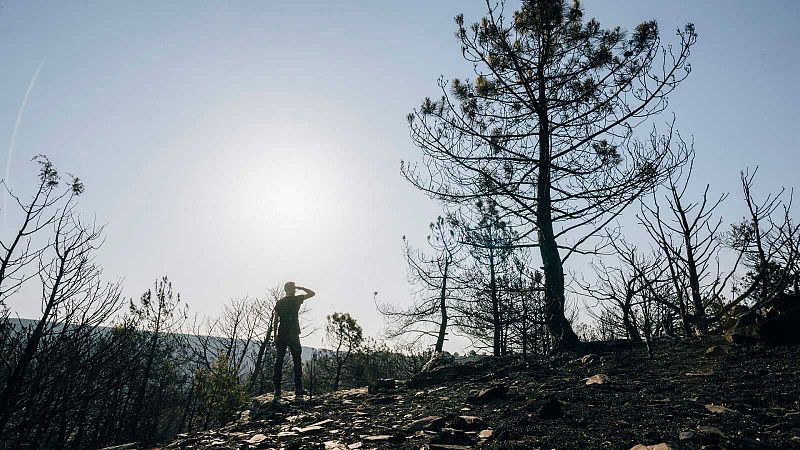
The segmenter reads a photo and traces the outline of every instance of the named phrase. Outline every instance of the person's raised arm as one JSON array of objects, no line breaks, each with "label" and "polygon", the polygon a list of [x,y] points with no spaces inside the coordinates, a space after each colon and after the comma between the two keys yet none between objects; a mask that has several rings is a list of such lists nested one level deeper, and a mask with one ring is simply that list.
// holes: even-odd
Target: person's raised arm
[{"label": "person's raised arm", "polygon": [[312,290],[304,287],[296,286],[296,290],[297,289],[304,291],[303,300],[311,299],[310,298],[315,296],[315,292]]}]

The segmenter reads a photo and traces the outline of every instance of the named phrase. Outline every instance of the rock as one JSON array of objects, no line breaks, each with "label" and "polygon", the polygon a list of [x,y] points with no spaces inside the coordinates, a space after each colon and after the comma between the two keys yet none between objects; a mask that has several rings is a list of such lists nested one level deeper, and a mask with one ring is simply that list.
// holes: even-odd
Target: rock
[{"label": "rock", "polygon": [[594,354],[587,354],[580,358],[580,361],[582,365],[589,365],[599,361],[600,357],[598,355]]},{"label": "rock", "polygon": [[470,431],[479,430],[483,425],[483,421],[480,417],[474,416],[457,416],[449,425],[449,427],[454,429],[461,430]]},{"label": "rock", "polygon": [[468,445],[472,443],[472,439],[463,431],[450,428],[444,428],[431,439],[431,444],[437,443],[438,444],[445,444]]},{"label": "rock", "polygon": [[739,317],[736,324],[728,336],[729,340],[736,343],[744,343],[760,341],[775,345],[793,345],[800,344],[800,295],[794,294],[782,294],[762,305],[760,311],[749,311]]},{"label": "rock", "polygon": [[468,401],[472,403],[485,403],[501,399],[506,397],[508,393],[509,389],[506,385],[495,385],[481,390],[478,394],[479,395],[468,398]]},{"label": "rock", "polygon": [[312,424],[308,426],[313,426],[322,427],[332,423],[334,423],[335,422],[331,419],[326,419]]},{"label": "rock", "polygon": [[710,347],[705,351],[704,356],[708,358],[712,358],[724,356],[726,353],[724,349],[724,348],[715,345],[715,346]]},{"label": "rock", "polygon": [[428,371],[424,371],[414,375],[408,381],[407,386],[412,389],[437,384],[452,382],[469,377],[480,373],[487,369],[471,364],[455,364],[438,368]]},{"label": "rock", "polygon": [[128,443],[114,446],[106,447],[100,450],[121,450],[134,449],[138,447],[138,443],[136,442],[131,442],[133,443]]},{"label": "rock", "polygon": [[376,442],[387,441],[393,438],[392,437],[391,435],[371,435],[373,436],[368,436],[364,438],[364,441],[371,442]]},{"label": "rock", "polygon": [[683,431],[679,433],[679,440],[683,441],[684,440],[693,440],[696,435],[697,434],[693,431]]},{"label": "rock", "polygon": [[420,431],[424,430],[435,431],[439,431],[444,425],[447,420],[439,416],[429,416],[416,420],[407,425],[407,429],[411,431]]},{"label": "rock", "polygon": [[675,448],[666,443],[658,443],[660,444],[651,445],[637,444],[629,450],[673,450]]},{"label": "rock", "polygon": [[540,419],[549,420],[559,419],[564,415],[561,403],[557,397],[553,396],[548,398],[542,405],[539,409],[537,414]]},{"label": "rock", "polygon": [[714,375],[714,371],[710,369],[709,370],[696,372],[689,372],[685,373],[686,376],[693,377],[709,377]]},{"label": "rock", "polygon": [[338,441],[326,441],[325,443],[324,441],[325,450],[348,450],[348,446],[347,446],[343,444]]},{"label": "rock", "polygon": [[257,444],[267,439],[267,436],[259,433],[253,436],[246,441],[249,444]]},{"label": "rock", "polygon": [[790,440],[794,446],[799,447],[800,447],[800,436],[793,436]]},{"label": "rock", "polygon": [[369,400],[369,404],[370,403],[374,405],[382,405],[394,403],[397,399],[395,396],[385,396],[381,397],[377,397]]},{"label": "rock", "polygon": [[358,442],[356,443],[348,444],[348,449],[352,450],[356,450],[361,448],[362,446],[363,448],[363,442]]},{"label": "rock", "polygon": [[707,426],[699,426],[697,429],[698,434],[703,435],[710,435],[723,436],[723,435],[722,431],[715,427]]},{"label": "rock", "polygon": [[590,377],[586,379],[586,385],[601,384],[608,384],[612,382],[611,378],[608,375],[600,373],[602,374],[597,374]]},{"label": "rock", "polygon": [[422,368],[422,372],[429,372],[437,368],[441,367],[455,364],[455,357],[448,352],[444,351],[434,353],[431,358]]},{"label": "rock", "polygon": [[717,444],[722,440],[724,436],[721,430],[717,428],[709,426],[698,426],[696,431],[685,431],[680,433],[679,439],[684,442],[689,442],[696,445],[703,444]]},{"label": "rock", "polygon": [[392,391],[396,389],[397,385],[397,381],[394,379],[378,379],[374,383],[370,385],[368,389],[369,393],[376,393],[381,392]]},{"label": "rock", "polygon": [[463,445],[446,444],[432,443],[428,446],[428,450],[472,450],[472,447]]},{"label": "rock", "polygon": [[294,427],[291,429],[301,435],[307,435],[316,434],[320,432],[325,429],[323,427],[314,425],[310,425],[310,426],[299,428],[301,427]]},{"label": "rock", "polygon": [[708,404],[704,405],[705,409],[706,409],[712,413],[717,414],[738,414],[738,412],[734,410],[721,405]]},{"label": "rock", "polygon": [[494,430],[490,429],[486,429],[479,432],[478,437],[481,439],[488,439],[492,437],[494,433]]}]

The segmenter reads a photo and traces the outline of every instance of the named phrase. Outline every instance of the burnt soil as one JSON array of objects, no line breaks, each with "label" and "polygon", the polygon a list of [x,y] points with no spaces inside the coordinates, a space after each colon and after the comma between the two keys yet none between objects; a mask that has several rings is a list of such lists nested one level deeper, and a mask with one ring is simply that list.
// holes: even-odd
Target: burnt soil
[{"label": "burnt soil", "polygon": [[[556,449],[630,449],[638,444],[650,446],[665,442],[672,449],[706,448],[711,449],[800,448],[800,346],[770,347],[762,344],[734,345],[713,337],[677,340],[654,341],[652,360],[643,345],[625,342],[599,343],[580,353],[560,353],[545,360],[527,361],[511,358],[485,358],[469,363],[440,368],[389,389],[371,393],[365,388],[339,392],[318,397],[301,404],[272,405],[267,397],[256,398],[244,418],[220,429],[179,436],[168,448],[263,449]],[[589,377],[604,373],[603,384],[586,384]],[[479,419],[459,420],[458,416],[473,416]]]}]

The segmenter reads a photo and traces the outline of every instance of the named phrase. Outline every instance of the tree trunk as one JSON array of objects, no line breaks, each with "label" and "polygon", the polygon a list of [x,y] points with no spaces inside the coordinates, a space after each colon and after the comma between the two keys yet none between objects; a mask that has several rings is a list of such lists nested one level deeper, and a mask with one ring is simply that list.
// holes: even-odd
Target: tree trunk
[{"label": "tree trunk", "polygon": [[442,285],[440,295],[440,310],[441,318],[437,341],[435,347],[435,352],[442,352],[445,339],[448,321],[447,307],[446,302],[447,288],[448,274],[450,262],[450,258],[446,258],[443,274]]},{"label": "tree trunk", "polygon": [[496,274],[494,256],[494,249],[492,246],[489,253],[490,285],[490,295],[492,304],[493,324],[493,356],[497,357],[501,355],[501,328],[500,319],[499,300],[497,294]]},{"label": "tree trunk", "polygon": [[642,341],[642,337],[637,328],[633,323],[630,316],[631,314],[630,308],[631,308],[629,303],[623,310],[623,316],[622,318],[624,327],[627,335],[630,340],[638,343]]},{"label": "tree trunk", "polygon": [[[543,265],[543,271],[545,282],[545,295],[546,317],[549,332],[555,340],[557,346],[574,347],[579,343],[579,339],[572,329],[565,316],[565,291],[563,267],[553,229],[551,205],[550,177],[551,165],[549,126],[548,119],[545,114],[540,114],[539,153],[539,169],[537,177],[537,213],[536,220],[538,231],[540,253]],[[540,91],[540,102],[544,102],[543,87]]]}]

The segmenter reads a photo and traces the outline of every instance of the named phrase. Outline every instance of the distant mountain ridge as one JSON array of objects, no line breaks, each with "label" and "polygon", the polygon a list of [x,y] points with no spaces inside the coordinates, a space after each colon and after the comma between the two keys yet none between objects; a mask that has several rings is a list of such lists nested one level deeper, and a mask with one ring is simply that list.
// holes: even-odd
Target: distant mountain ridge
[{"label": "distant mountain ridge", "polygon": [[[16,323],[15,329],[18,330],[35,327],[39,320],[22,318],[8,318],[12,324]],[[321,352],[327,352],[327,349],[319,349],[311,347],[302,346],[301,360],[304,362],[309,361],[313,358],[314,351]],[[252,341],[247,355],[254,357],[258,354],[258,345],[254,345]],[[188,336],[190,339],[190,344],[195,343],[199,345],[201,335],[185,335],[183,336]],[[229,338],[215,336],[211,336],[211,340],[217,340],[220,345]],[[99,326],[98,330],[110,330],[111,326]],[[239,338],[237,345],[244,345],[245,341]],[[245,362],[243,369],[250,369],[251,367]],[[291,358],[287,349],[287,359]],[[249,363],[249,358],[244,359]],[[194,338],[194,342],[191,341]]]}]

